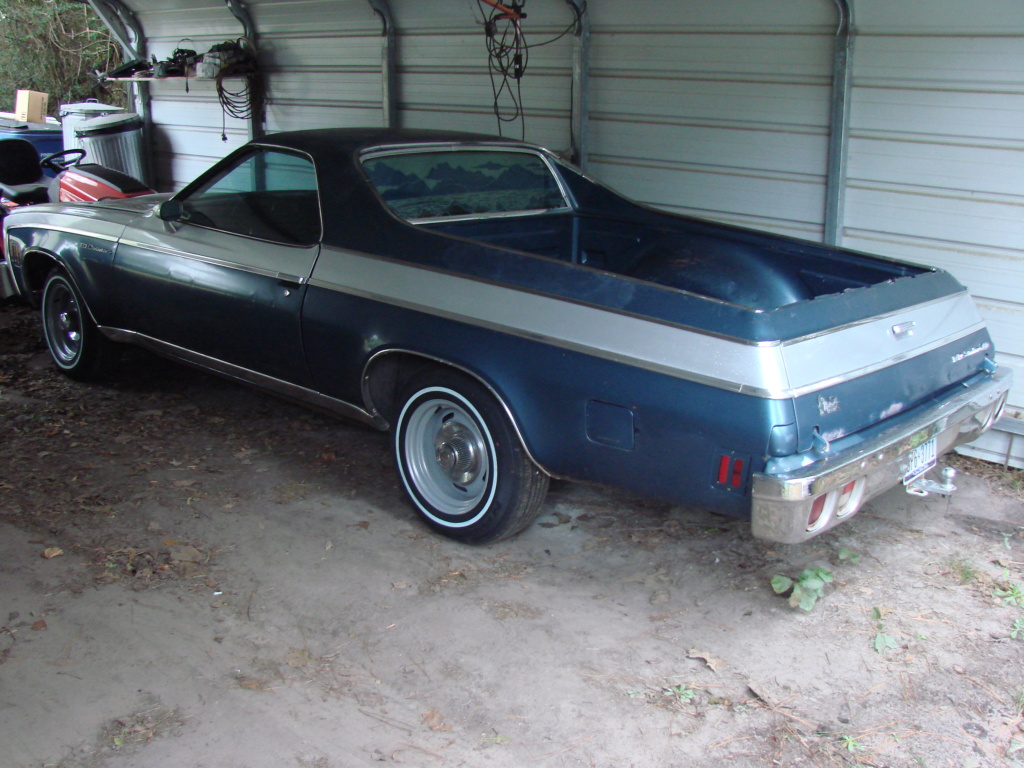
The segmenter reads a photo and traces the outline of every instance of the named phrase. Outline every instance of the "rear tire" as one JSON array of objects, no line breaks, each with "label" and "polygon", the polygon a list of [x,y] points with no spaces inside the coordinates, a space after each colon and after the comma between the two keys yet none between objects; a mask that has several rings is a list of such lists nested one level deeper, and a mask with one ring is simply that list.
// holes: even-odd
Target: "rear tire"
[{"label": "rear tire", "polygon": [[407,495],[428,526],[450,538],[467,543],[484,544],[507,538],[526,528],[537,516],[548,487],[548,476],[529,458],[505,410],[489,391],[469,377],[443,368],[419,373],[403,391],[393,433],[393,448],[400,479]]},{"label": "rear tire", "polygon": [[116,362],[118,350],[116,345],[103,336],[92,319],[87,307],[70,278],[61,269],[54,269],[47,277],[42,294],[41,311],[43,334],[53,360],[61,372],[73,379],[81,381],[97,381],[109,374]]}]

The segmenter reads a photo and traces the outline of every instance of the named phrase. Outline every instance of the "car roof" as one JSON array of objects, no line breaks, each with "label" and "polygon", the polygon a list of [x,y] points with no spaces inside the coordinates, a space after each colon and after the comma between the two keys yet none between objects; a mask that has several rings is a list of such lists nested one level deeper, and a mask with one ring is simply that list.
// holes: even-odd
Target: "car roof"
[{"label": "car roof", "polygon": [[302,151],[321,158],[351,156],[363,150],[383,145],[438,144],[461,143],[476,144],[485,143],[503,145],[523,145],[520,141],[484,134],[445,130],[368,128],[323,128],[276,133],[251,141],[255,145],[274,146]]}]

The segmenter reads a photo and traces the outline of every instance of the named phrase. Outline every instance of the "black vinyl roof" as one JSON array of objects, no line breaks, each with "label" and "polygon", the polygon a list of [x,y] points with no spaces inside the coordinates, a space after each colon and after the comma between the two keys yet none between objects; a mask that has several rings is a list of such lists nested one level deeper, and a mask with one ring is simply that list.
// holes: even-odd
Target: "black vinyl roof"
[{"label": "black vinyl roof", "polygon": [[368,128],[323,128],[270,134],[250,143],[299,150],[323,158],[331,156],[349,156],[364,149],[380,145],[397,144],[430,144],[458,142],[475,143],[520,144],[517,140],[509,139],[491,135],[444,130]]}]

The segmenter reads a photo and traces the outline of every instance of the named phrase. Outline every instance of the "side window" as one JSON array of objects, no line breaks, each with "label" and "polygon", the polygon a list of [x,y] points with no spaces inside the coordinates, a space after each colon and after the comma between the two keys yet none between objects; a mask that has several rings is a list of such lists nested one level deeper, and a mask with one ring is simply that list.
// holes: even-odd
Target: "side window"
[{"label": "side window", "polygon": [[415,221],[455,217],[475,217],[544,211],[566,208],[568,204],[549,167],[540,156],[532,152],[500,150],[396,152],[364,158],[363,167],[375,189],[387,205],[400,217]]},{"label": "side window", "polygon": [[290,245],[311,245],[320,241],[321,221],[315,170],[311,161],[306,156],[275,150],[258,148],[239,159],[235,165],[196,189],[181,200],[190,223],[248,237]]}]

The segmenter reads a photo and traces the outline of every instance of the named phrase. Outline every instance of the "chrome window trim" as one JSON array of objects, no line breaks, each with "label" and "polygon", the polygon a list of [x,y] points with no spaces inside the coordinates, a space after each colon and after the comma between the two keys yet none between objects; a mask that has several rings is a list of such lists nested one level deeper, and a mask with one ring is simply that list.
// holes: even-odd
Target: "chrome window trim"
[{"label": "chrome window trim", "polygon": [[[426,224],[511,218],[549,213],[564,213],[574,210],[573,199],[558,170],[557,165],[544,149],[500,143],[484,144],[437,143],[433,144],[398,145],[383,145],[359,151],[358,167],[373,193],[384,209],[397,219],[415,226]],[[526,154],[539,158],[556,184],[565,205],[561,207],[480,214],[468,214],[422,218],[406,218],[398,214],[383,198],[363,166],[364,161],[399,155],[470,152],[500,152]]]},{"label": "chrome window trim", "polygon": [[[192,226],[209,231],[218,232],[257,242],[261,242],[286,247],[309,248],[322,243],[325,231],[324,220],[318,169],[314,157],[309,153],[302,150],[265,143],[255,143],[249,145],[253,151],[240,155],[237,160],[242,161],[256,154],[257,150],[300,156],[308,160],[313,170],[317,201],[316,205],[319,223],[319,233],[317,239],[311,242],[298,244],[266,239],[243,234],[233,231],[193,222],[184,218],[180,223],[185,226]],[[188,190],[187,186],[178,194],[171,196],[176,200],[183,203],[193,195],[178,196]],[[238,162],[230,167],[232,171],[238,167]],[[223,178],[224,174],[220,174],[217,178]]]},{"label": "chrome window trim", "polygon": [[396,216],[408,223],[416,226],[428,224],[515,218],[548,214],[555,214],[569,212],[571,208],[556,208],[546,209],[532,209],[516,211],[503,211],[485,214],[463,214],[451,216],[443,216],[427,218],[404,218],[391,211]]}]

